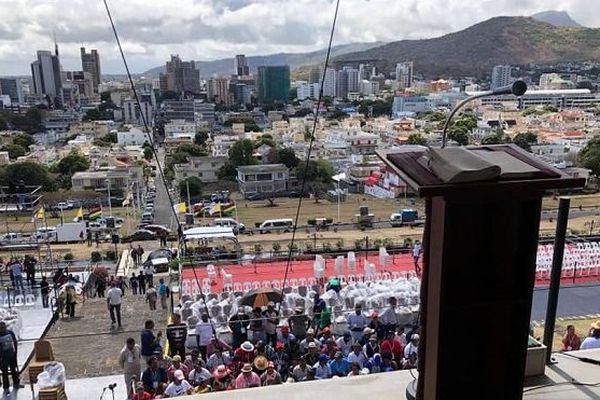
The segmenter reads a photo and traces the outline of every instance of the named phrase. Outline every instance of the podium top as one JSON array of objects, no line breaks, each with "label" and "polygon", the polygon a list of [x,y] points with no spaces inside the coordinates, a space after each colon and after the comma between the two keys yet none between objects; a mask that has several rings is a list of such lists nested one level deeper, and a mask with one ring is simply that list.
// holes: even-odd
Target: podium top
[{"label": "podium top", "polygon": [[[469,193],[495,193],[509,190],[514,193],[519,192],[525,193],[564,188],[576,188],[585,186],[585,179],[572,177],[541,161],[516,145],[509,144],[469,147],[465,150],[449,148],[445,149],[416,149],[412,146],[406,150],[401,148],[397,149],[377,151],[378,156],[389,166],[421,197]],[[478,159],[481,154],[485,160]]]}]

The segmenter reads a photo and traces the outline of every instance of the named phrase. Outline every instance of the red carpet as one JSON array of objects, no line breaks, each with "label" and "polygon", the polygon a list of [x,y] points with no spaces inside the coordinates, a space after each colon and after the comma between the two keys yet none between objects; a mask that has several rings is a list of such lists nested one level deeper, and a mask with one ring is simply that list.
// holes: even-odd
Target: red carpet
[{"label": "red carpet", "polygon": [[[219,292],[223,290],[224,284],[224,278],[218,270],[222,269],[231,276],[233,290],[246,291],[255,286],[281,287],[284,279],[287,262],[283,261],[271,262],[250,263],[245,265],[233,264],[226,264],[218,266],[217,276],[210,281],[205,266],[184,269],[182,275],[182,293],[198,292],[198,287],[210,287],[210,292]],[[368,261],[375,264],[377,275],[372,279],[376,280],[393,278],[402,275],[409,277],[414,275],[414,267],[411,255],[407,254],[390,255],[385,275],[379,263],[379,257],[374,254],[369,256]],[[313,272],[313,260],[292,261],[285,286],[290,287],[310,285],[316,283]],[[600,276],[588,276],[582,277],[578,276],[574,281],[572,277],[566,277],[561,280],[563,284],[594,282],[600,281]],[[334,275],[334,258],[326,258],[325,278]],[[364,273],[365,260],[364,256],[357,257],[357,268],[356,274],[361,279]],[[536,280],[536,286],[548,286],[548,278]],[[342,270],[347,273],[346,264]],[[199,284],[195,283],[197,277]]]}]

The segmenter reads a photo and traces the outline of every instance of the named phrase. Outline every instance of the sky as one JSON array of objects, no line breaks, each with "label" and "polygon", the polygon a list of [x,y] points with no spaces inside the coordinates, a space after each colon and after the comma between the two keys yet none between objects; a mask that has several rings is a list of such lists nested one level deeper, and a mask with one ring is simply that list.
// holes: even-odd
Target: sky
[{"label": "sky", "polygon": [[[282,52],[302,52],[326,48],[335,5],[333,0],[108,0],[131,71],[140,72],[164,64],[171,54],[178,54],[185,60],[208,60],[232,57],[236,54],[261,55]],[[596,0],[341,0],[334,44],[428,38],[459,30],[492,17],[506,15],[527,15],[546,10],[563,10],[568,12],[574,20],[587,27],[600,27],[600,14]],[[117,49],[102,0],[0,0],[0,75],[28,75],[37,50],[53,50],[53,34],[55,32],[60,49],[61,63],[66,70],[81,70],[79,48],[83,45],[88,48],[97,48],[100,54],[103,73],[124,74],[124,68]]]}]

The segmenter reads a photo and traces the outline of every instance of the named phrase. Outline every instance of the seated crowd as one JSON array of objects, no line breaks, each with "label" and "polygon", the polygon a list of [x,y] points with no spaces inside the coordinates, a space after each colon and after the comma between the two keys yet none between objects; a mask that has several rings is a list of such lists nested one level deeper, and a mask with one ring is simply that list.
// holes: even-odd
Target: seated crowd
[{"label": "seated crowd", "polygon": [[[282,320],[272,302],[264,309],[256,307],[249,316],[242,309],[228,321],[233,336],[231,345],[217,338],[214,325],[204,313],[196,326],[196,348],[186,349],[188,328],[179,315],[174,313],[166,331],[168,351],[167,358],[161,344],[162,332],[155,332],[153,321],[147,321],[141,336],[141,347],[131,337],[122,351],[120,359],[131,399],[142,400],[182,396],[188,394],[230,390],[305,381],[378,373],[416,367],[419,336],[416,331],[405,332],[403,326],[397,326],[395,314],[395,299],[390,299],[390,305],[380,314],[373,312],[367,318],[359,305],[347,319],[347,331],[338,336],[333,333],[328,319],[322,311],[326,310],[323,301],[316,303],[312,318],[305,314],[303,307],[297,307],[293,316]],[[145,361],[147,368],[143,371],[134,369],[136,359]]]}]

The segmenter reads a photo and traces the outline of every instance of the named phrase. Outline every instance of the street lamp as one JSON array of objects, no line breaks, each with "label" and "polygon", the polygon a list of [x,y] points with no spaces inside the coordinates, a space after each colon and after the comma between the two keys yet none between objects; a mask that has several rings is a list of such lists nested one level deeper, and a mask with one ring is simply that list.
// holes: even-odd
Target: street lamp
[{"label": "street lamp", "polygon": [[105,179],[105,182],[107,186],[108,203],[109,211],[109,215],[112,216],[111,196],[110,191],[110,181],[109,179]]}]

